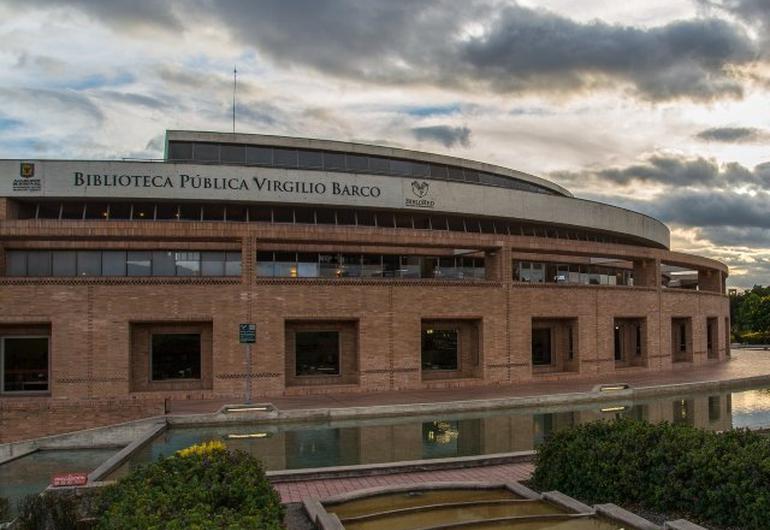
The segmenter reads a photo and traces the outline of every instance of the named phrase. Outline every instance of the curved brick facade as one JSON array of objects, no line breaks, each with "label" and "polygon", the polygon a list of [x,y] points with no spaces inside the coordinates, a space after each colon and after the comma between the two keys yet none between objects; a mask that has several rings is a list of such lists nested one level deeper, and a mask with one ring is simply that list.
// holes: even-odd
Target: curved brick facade
[{"label": "curved brick facade", "polygon": [[[562,224],[553,226],[562,233],[553,238],[548,230],[516,233],[512,223],[498,233],[416,228],[419,209],[403,209],[412,215],[411,226],[368,226],[339,223],[347,213],[336,205],[335,223],[321,224],[321,209],[314,210],[313,222],[302,222],[303,211],[295,210],[292,223],[263,220],[239,222],[126,219],[53,219],[40,214],[42,198],[46,209],[57,197],[9,194],[0,203],[0,323],[0,337],[49,337],[49,369],[45,391],[27,392],[8,378],[0,402],[6,411],[67,407],[83,399],[93,409],[103,404],[118,411],[128,399],[133,405],[110,417],[111,422],[156,412],[165,398],[244,398],[248,380],[252,397],[331,392],[362,392],[510,383],[601,374],[658,371],[722,360],[728,355],[729,306],[724,287],[727,270],[720,262],[670,251],[653,242],[623,241],[621,233],[571,238]],[[240,274],[179,276],[135,275],[106,276],[107,261],[101,263],[103,274],[57,275],[55,256],[51,274],[37,274],[33,269],[43,250],[119,252],[148,252],[168,250],[200,257],[204,252],[240,255]],[[182,377],[157,375],[149,349],[156,346],[150,337],[166,333],[198,336],[200,352],[194,371]],[[366,268],[367,256],[378,256],[384,271],[390,255],[401,261],[393,274],[323,277],[325,255]],[[313,348],[318,336],[333,341],[338,359],[306,361],[297,348]],[[91,419],[55,417],[43,430],[53,432],[109,422],[95,411]],[[258,260],[274,259],[288,253],[299,263],[285,275],[265,276]],[[257,324],[250,366],[238,335],[238,323]],[[522,281],[531,262],[545,271],[543,280]],[[667,267],[689,270],[689,283],[672,281]],[[27,369],[8,365],[17,380],[32,377]],[[82,199],[84,204],[117,200],[112,196]],[[446,340],[431,347],[431,334],[441,335]],[[295,277],[306,263],[312,277]],[[200,198],[202,220],[206,218],[206,196]],[[456,348],[456,358],[444,360],[450,347]],[[25,259],[26,273],[13,273]]]}]

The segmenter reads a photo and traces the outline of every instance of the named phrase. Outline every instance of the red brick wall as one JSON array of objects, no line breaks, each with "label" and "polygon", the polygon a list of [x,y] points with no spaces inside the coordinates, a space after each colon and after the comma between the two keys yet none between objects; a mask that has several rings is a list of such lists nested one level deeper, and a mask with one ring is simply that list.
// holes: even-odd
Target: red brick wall
[{"label": "red brick wall", "polygon": [[[721,263],[651,248],[528,237],[360,227],[282,225],[231,223],[60,221],[0,221],[0,244],[7,249],[28,246],[98,248],[242,248],[243,272],[241,278],[0,278],[0,326],[50,322],[52,359],[51,398],[29,398],[21,401],[34,409],[53,403],[99,403],[105,400],[162,400],[166,398],[242,398],[247,372],[243,347],[238,341],[238,322],[257,322],[257,341],[252,350],[253,396],[338,391],[339,387],[329,385],[286,388],[285,322],[324,319],[357,322],[358,379],[343,390],[363,392],[526,381],[534,378],[530,360],[532,319],[576,318],[577,373],[585,375],[615,372],[613,323],[615,318],[644,318],[648,370],[671,369],[671,317],[692,317],[693,364],[706,363],[706,318],[717,317],[719,360],[726,357],[725,321],[729,313],[728,297],[715,293],[644,287],[631,287],[524,284],[511,282],[511,252],[523,252],[616,257],[655,265],[662,260],[724,270]],[[488,281],[475,282],[384,280],[258,279],[253,272],[255,250],[289,242],[298,250],[324,244],[341,250],[363,246],[386,251],[406,247],[429,249],[475,248],[487,252]],[[140,393],[131,393],[131,322],[210,323],[211,343],[210,383],[203,389],[150,389]],[[420,332],[423,319],[478,320],[481,365],[474,377],[453,381],[423,381],[420,368]],[[141,414],[143,405],[126,411],[126,415]],[[72,419],[71,427],[83,425],[82,417]],[[19,400],[0,396],[0,404]]]}]

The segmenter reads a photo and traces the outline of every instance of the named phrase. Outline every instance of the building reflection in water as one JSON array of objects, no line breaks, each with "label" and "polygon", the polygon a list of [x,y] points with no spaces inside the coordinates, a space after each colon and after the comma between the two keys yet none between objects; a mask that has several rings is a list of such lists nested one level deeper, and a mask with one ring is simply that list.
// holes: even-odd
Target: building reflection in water
[{"label": "building reflection in water", "polygon": [[596,405],[583,409],[534,414],[522,412],[503,414],[481,413],[475,418],[470,414],[408,421],[398,424],[396,419],[367,421],[341,426],[272,426],[269,433],[252,436],[256,426],[242,425],[171,429],[149,444],[133,457],[130,466],[156,459],[197,442],[213,439],[224,439],[229,447],[246,451],[261,459],[269,470],[313,468],[467,456],[532,450],[554,433],[562,429],[593,421],[624,417],[653,422],[665,421],[691,425],[710,430],[719,431],[731,428],[733,410],[731,394],[721,395],[688,396],[682,399],[661,399],[638,404],[620,404]]}]

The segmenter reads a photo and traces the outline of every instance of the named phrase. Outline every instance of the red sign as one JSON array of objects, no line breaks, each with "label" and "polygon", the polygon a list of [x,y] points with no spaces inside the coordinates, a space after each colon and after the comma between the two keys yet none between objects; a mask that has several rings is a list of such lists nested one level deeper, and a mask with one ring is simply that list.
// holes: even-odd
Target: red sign
[{"label": "red sign", "polygon": [[78,486],[86,485],[88,481],[88,477],[87,473],[63,473],[59,474],[55,474],[52,478],[51,483],[53,487]]}]

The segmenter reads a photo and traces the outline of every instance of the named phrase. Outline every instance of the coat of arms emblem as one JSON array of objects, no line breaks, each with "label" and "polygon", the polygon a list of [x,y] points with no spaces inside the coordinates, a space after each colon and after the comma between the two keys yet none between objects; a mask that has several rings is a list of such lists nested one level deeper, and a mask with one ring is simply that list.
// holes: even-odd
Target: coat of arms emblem
[{"label": "coat of arms emblem", "polygon": [[429,183],[425,182],[413,181],[411,184],[412,191],[417,197],[422,198],[428,193],[429,189]]}]

